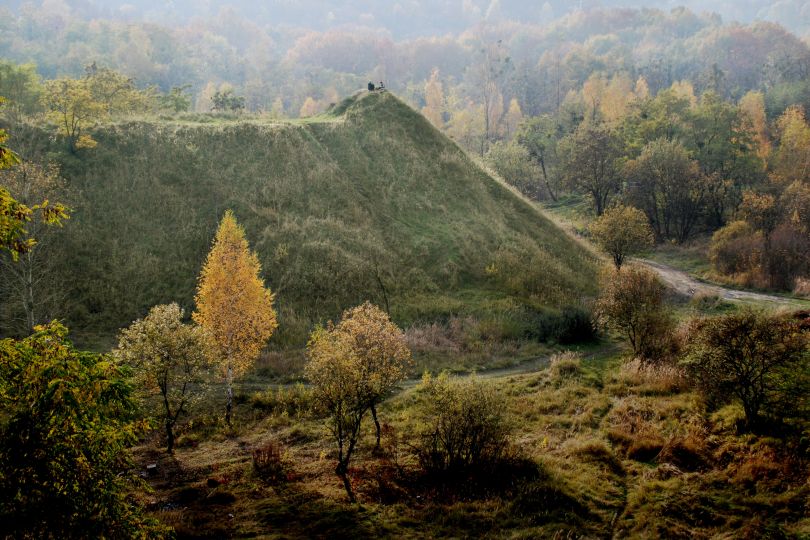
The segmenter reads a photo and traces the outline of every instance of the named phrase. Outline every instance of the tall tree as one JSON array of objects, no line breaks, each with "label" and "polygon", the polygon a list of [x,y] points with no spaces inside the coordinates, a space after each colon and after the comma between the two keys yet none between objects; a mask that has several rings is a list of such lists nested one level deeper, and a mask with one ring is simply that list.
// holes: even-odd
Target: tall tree
[{"label": "tall tree", "polygon": [[748,134],[755,147],[756,155],[762,160],[763,164],[767,162],[771,152],[771,145],[768,133],[768,125],[765,108],[765,97],[762,92],[754,91],[749,91],[740,99],[739,106],[743,123],[743,128]]},{"label": "tall tree", "polygon": [[[0,258],[0,264],[9,278],[5,284],[7,291],[20,299],[25,317],[25,329],[29,334],[36,325],[58,317],[55,311],[64,300],[62,288],[58,283],[58,270],[59,262],[52,251],[58,237],[56,229],[47,221],[47,216],[38,212],[31,213],[25,227],[27,235],[37,239],[24,253],[20,253],[17,260],[11,260],[7,257]],[[23,160],[19,165],[8,170],[0,172],[0,180],[18,202],[27,207],[36,207],[39,201],[58,200],[69,202],[68,187],[54,164],[43,166]]]},{"label": "tall tree", "polygon": [[[31,237],[26,230],[26,225],[30,220],[34,210],[40,212],[43,223],[59,225],[63,219],[68,219],[68,209],[60,203],[51,204],[46,200],[30,208],[16,200],[5,187],[0,186],[0,253],[5,252],[9,253],[15,262],[20,256],[30,250],[36,243],[36,239]],[[8,136],[4,130],[0,129],[0,170],[6,169],[15,165],[20,161],[18,155],[5,145]]]},{"label": "tall tree", "polygon": [[310,117],[315,115],[319,113],[320,106],[317,101],[310,96],[308,96],[305,100],[300,109],[299,113],[299,117],[303,118]]},{"label": "tall tree", "polygon": [[597,215],[602,215],[611,197],[619,191],[621,184],[620,165],[619,161],[622,155],[621,142],[615,131],[603,125],[591,123],[580,125],[573,134],[567,136],[561,140],[558,148],[560,156],[560,170],[563,181],[571,189],[591,196],[594,209]]},{"label": "tall tree", "polygon": [[625,168],[628,184],[627,199],[645,212],[658,239],[672,239],[682,243],[689,237],[702,213],[705,205],[707,184],[705,180],[699,173],[698,164],[690,158],[688,153],[681,143],[660,139],[647,144],[638,159],[630,161]]},{"label": "tall tree", "polygon": [[435,67],[425,85],[425,106],[422,110],[422,114],[435,126],[441,128],[444,124],[444,120],[443,115],[445,107],[443,86],[439,78],[439,70]]},{"label": "tall tree", "polygon": [[509,104],[508,110],[504,116],[504,126],[507,139],[511,139],[523,119],[523,114],[519,103],[516,98],[512,98]]},{"label": "tall tree", "polygon": [[212,246],[200,275],[195,301],[197,310],[193,313],[193,320],[205,328],[217,346],[222,370],[227,385],[226,424],[231,425],[234,378],[246,372],[255,361],[277,327],[276,314],[273,307],[273,295],[260,276],[261,268],[257,255],[250,250],[243,228],[237,222],[232,212],[228,209],[222,219]]},{"label": "tall tree", "polygon": [[476,63],[470,68],[473,82],[480,98],[483,109],[484,136],[481,151],[482,157],[487,150],[486,146],[492,141],[497,129],[500,118],[503,113],[503,96],[501,90],[505,78],[512,68],[512,64],[505,45],[500,40],[495,43],[482,43]]},{"label": "tall tree", "polygon": [[519,125],[516,136],[519,143],[526,148],[531,158],[539,165],[543,180],[550,197],[553,201],[557,200],[557,186],[553,185],[550,173],[557,163],[558,124],[549,114],[526,119]]},{"label": "tall tree", "polygon": [[25,117],[29,117],[41,110],[41,101],[42,88],[40,77],[34,64],[17,65],[8,61],[0,61],[0,95],[6,97],[8,101],[4,106],[4,110],[8,112],[8,117],[13,123],[18,123]]},{"label": "tall tree", "polygon": [[779,137],[779,144],[773,160],[773,178],[784,186],[796,181],[810,182],[810,125],[806,122],[805,111],[799,105],[788,108],[777,121],[777,126]]}]

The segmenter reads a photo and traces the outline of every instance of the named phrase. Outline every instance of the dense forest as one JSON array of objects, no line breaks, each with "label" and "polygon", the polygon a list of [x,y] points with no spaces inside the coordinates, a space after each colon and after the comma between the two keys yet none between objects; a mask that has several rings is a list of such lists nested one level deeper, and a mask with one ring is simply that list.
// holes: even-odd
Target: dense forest
[{"label": "dense forest", "polygon": [[810,9],[803,1],[694,2],[481,0],[244,2],[45,0],[6,2],[0,9],[0,538],[478,538],[806,538],[810,533]]}]

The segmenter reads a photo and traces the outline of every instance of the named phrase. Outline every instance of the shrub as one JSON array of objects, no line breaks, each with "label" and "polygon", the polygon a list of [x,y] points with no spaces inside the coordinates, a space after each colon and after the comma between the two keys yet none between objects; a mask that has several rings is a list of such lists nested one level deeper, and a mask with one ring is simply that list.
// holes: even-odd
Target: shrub
[{"label": "shrub", "polygon": [[571,351],[565,351],[553,355],[550,360],[550,373],[553,380],[561,382],[579,377],[582,373],[581,365],[582,353]]},{"label": "shrub", "polygon": [[313,415],[316,409],[313,390],[299,383],[292,386],[286,387],[282,386],[275,390],[269,389],[264,392],[253,394],[249,402],[254,408],[267,411],[273,414],[285,414],[292,417],[305,417]]},{"label": "shrub", "polygon": [[635,359],[621,366],[617,376],[618,382],[635,387],[633,391],[640,394],[657,395],[664,395],[678,392],[688,388],[687,379],[683,370],[679,367],[670,363],[660,363],[652,365],[646,362]]},{"label": "shrub", "polygon": [[810,278],[804,278],[800,277],[795,280],[793,292],[795,295],[806,298],[810,298]]},{"label": "shrub", "polygon": [[596,327],[593,320],[592,314],[587,310],[578,306],[566,306],[561,309],[559,320],[559,325],[556,334],[557,341],[562,344],[582,343],[594,341],[597,337]]},{"label": "shrub", "polygon": [[253,467],[256,474],[265,481],[272,482],[277,482],[286,478],[285,469],[282,457],[282,450],[280,445],[271,441],[255,449],[252,454]]},{"label": "shrub", "polygon": [[810,335],[801,325],[801,321],[777,315],[768,315],[750,309],[718,317],[695,319],[690,325],[684,365],[711,407],[739,400],[745,412],[746,426],[753,430],[764,430],[768,420],[780,422],[787,419],[807,418],[810,413]]},{"label": "shrub", "polygon": [[810,274],[810,233],[790,223],[784,223],[777,226],[771,234],[767,256],[768,261],[767,265],[769,282],[769,286],[783,290],[790,290],[794,286],[796,278]]},{"label": "shrub", "polygon": [[630,344],[636,357],[646,360],[660,359],[670,353],[672,345],[672,333],[674,322],[665,309],[664,300],[664,286],[653,271],[639,266],[628,266],[621,270],[612,270],[604,274],[602,292],[597,302],[596,310],[599,323],[620,332]]},{"label": "shrub", "polygon": [[715,271],[723,275],[731,276],[750,275],[760,267],[764,250],[764,238],[762,234],[756,231],[745,221],[734,221],[718,230],[713,234],[709,250],[709,257]]},{"label": "shrub", "polygon": [[124,369],[107,356],[76,350],[66,338],[67,329],[55,322],[45,327],[37,327],[33,335],[24,340],[0,340],[0,495],[0,538],[140,538],[163,537],[166,531],[144,516],[140,507],[131,501],[130,492],[143,486],[134,469],[129,447],[137,441],[141,424],[132,417],[134,405]]},{"label": "shrub", "polygon": [[425,397],[421,413],[424,425],[416,447],[416,453],[421,465],[426,472],[444,475],[487,470],[500,461],[508,447],[509,428],[505,416],[505,403],[492,386],[474,376],[463,379],[451,379],[446,372],[436,378],[424,377],[421,390]]},{"label": "shrub", "polygon": [[541,199],[545,191],[540,183],[540,170],[532,161],[528,151],[521,145],[514,143],[498,142],[492,146],[485,156],[485,162],[508,183],[525,195],[534,198]]}]

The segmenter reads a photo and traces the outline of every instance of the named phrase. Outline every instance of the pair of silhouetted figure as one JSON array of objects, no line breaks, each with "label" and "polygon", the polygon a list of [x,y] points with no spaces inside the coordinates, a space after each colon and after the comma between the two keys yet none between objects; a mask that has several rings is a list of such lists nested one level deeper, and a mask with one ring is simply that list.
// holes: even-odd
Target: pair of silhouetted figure
[{"label": "pair of silhouetted figure", "polygon": [[373,82],[369,82],[368,85],[368,92],[372,92],[376,90],[382,91],[386,89],[385,88],[384,84],[381,80],[376,88]]}]

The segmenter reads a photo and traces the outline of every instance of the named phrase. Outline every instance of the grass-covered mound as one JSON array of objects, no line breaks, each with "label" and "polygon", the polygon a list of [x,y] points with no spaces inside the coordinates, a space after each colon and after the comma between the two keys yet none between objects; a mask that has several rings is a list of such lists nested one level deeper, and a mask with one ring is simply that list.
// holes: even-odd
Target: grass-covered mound
[{"label": "grass-covered mound", "polygon": [[[301,345],[313,322],[336,316],[343,308],[367,300],[389,307],[394,318],[404,324],[470,315],[494,321],[492,334],[530,335],[547,325],[556,311],[594,292],[594,260],[520,197],[487,175],[454,144],[423,118],[389,92],[350,97],[327,114],[310,120],[283,123],[252,119],[230,119],[196,115],[178,119],[122,123],[98,128],[93,134],[99,146],[72,156],[41,132],[18,129],[15,144],[22,154],[57,160],[74,193],[74,216],[59,235],[60,278],[68,294],[61,313],[79,341],[108,340],[117,329],[144,314],[153,304],[176,301],[190,308],[197,275],[224,210],[233,209],[263,265],[265,278],[277,296],[281,327],[276,343]],[[11,316],[17,299],[7,297],[4,317]]]}]

